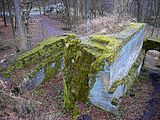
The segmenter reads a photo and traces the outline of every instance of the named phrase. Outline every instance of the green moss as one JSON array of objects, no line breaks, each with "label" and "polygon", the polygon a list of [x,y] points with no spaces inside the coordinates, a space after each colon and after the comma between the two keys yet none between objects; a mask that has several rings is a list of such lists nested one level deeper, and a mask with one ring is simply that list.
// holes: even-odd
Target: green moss
[{"label": "green moss", "polygon": [[49,78],[50,80],[52,76],[53,78],[53,74],[54,76],[56,71],[55,70],[55,69],[50,66],[46,68],[48,69],[45,71],[45,80],[44,81],[48,82]]},{"label": "green moss", "polygon": [[64,69],[64,73],[65,77],[64,78],[65,82],[64,84],[65,86],[64,90],[65,100],[64,98],[65,107],[68,108],[68,107],[72,109],[74,108],[75,104],[78,100],[83,101],[87,101],[90,88],[89,90],[89,79],[88,75],[90,72],[91,64],[94,60],[94,56],[84,50],[82,45],[80,44],[80,40],[76,39],[72,41],[65,47],[64,54],[64,62],[65,66]]},{"label": "green moss", "polygon": [[76,34],[75,34],[69,33],[71,34],[65,34],[61,36],[65,36],[66,37],[65,42],[66,43],[70,42],[72,40],[77,38]]},{"label": "green moss", "polygon": [[129,26],[126,28],[131,29],[136,29],[136,31],[138,31],[142,29],[145,25],[145,23],[141,23],[131,22]]},{"label": "green moss", "polygon": [[92,67],[97,71],[103,70],[101,69],[103,68],[105,64],[103,63],[106,61],[110,63],[110,65],[114,62],[116,55],[116,49],[120,42],[121,41],[116,39],[112,39],[104,51],[102,55],[98,58],[97,59],[93,64],[92,62]]},{"label": "green moss", "polygon": [[45,75],[45,81],[47,82],[49,80],[55,75],[59,72],[60,72],[61,66],[61,58],[60,60],[56,60],[56,64],[54,68],[51,66],[51,65],[46,68]]},{"label": "green moss", "polygon": [[44,89],[39,87],[40,88],[35,88],[37,89],[33,90],[33,94],[37,95],[41,95],[44,94],[45,90],[44,92]]},{"label": "green moss", "polygon": [[37,47],[30,51],[24,54],[17,59],[21,60],[25,58],[30,56],[34,56],[34,54],[36,54],[40,52],[42,50],[46,48],[48,48],[52,47],[53,44],[58,44],[56,43],[63,42],[65,39],[65,37],[59,37],[57,38],[54,37],[50,38],[41,42],[37,45]]},{"label": "green moss", "polygon": [[80,114],[80,111],[78,107],[77,106],[76,104],[73,109],[72,119],[74,120],[78,120],[77,119]]},{"label": "green moss", "polygon": [[117,98],[113,97],[111,103],[112,105],[117,106],[119,102],[119,100]]},{"label": "green moss", "polygon": [[64,41],[71,40],[67,37],[69,36],[63,36],[61,37],[53,37],[43,41],[38,44],[37,47],[30,51],[26,53],[19,57],[15,63],[14,63],[15,68],[19,69],[24,67],[27,66],[34,64],[37,64],[37,62],[41,62],[44,58],[47,58],[51,56],[60,51],[63,51],[63,48],[65,45]]},{"label": "green moss", "polygon": [[[55,54],[55,55],[45,59],[36,67],[30,75],[29,77],[30,79],[35,77],[36,75],[40,70],[40,69],[45,68],[46,69],[45,74],[46,72],[45,79],[46,81],[50,79],[51,77],[57,73],[58,73],[58,71],[60,68],[61,63],[60,59],[62,58],[62,52],[61,52],[57,54]],[[51,66],[52,62],[53,63],[56,62],[57,62],[56,67],[52,69]]]},{"label": "green moss", "polygon": [[0,74],[4,69],[4,68],[0,66]]},{"label": "green moss", "polygon": [[145,48],[146,52],[149,50],[155,50],[160,51],[160,46],[159,48],[160,44],[160,39],[159,41],[160,38],[146,38],[144,42],[143,47]]},{"label": "green moss", "polygon": [[[127,27],[126,31],[128,31],[128,32],[124,32],[123,31],[124,35],[121,33],[122,34],[121,37],[117,37],[113,35],[114,36],[95,36],[91,37],[92,39],[90,40],[92,40],[95,46],[95,43],[94,42],[99,43],[105,43],[106,41],[107,45],[107,47],[106,45],[104,50],[104,46],[102,46],[99,44],[95,47],[103,49],[103,52],[98,52],[98,53],[94,51],[90,50],[87,51],[90,52],[97,57],[96,61],[92,63],[92,66],[95,71],[99,71],[103,70],[105,61],[107,61],[110,65],[111,66],[114,62],[117,57],[119,57],[118,54],[118,53],[127,42],[138,32],[144,27],[144,24],[132,23]],[[131,35],[126,38],[122,42],[121,38],[124,38],[122,37],[127,36],[127,33],[132,29],[135,29],[135,32]],[[116,83],[117,84],[120,82]],[[125,82],[124,80],[123,82]]]},{"label": "green moss", "polygon": [[64,82],[64,105],[65,109],[69,109],[74,107],[73,106],[76,104],[71,104],[71,102],[69,96],[70,96],[69,93],[65,80]]},{"label": "green moss", "polygon": [[9,73],[11,73],[15,71],[13,70],[19,69],[33,65],[37,65],[37,66],[33,71],[30,76],[30,78],[34,77],[39,70],[44,67],[52,63],[57,59],[60,54],[61,58],[63,54],[63,49],[65,45],[64,41],[70,41],[72,40],[70,39],[75,37],[75,35],[64,35],[66,36],[56,37],[52,37],[39,43],[34,49],[18,57],[16,61],[10,66],[5,69],[3,75],[4,73],[4,77],[9,76],[8,72]]},{"label": "green moss", "polygon": [[93,36],[89,39],[91,39],[91,41],[101,44],[105,45],[109,45],[108,44],[111,40],[110,39],[112,38],[108,38],[108,37],[104,35],[99,35],[101,36]]},{"label": "green moss", "polygon": [[10,78],[11,76],[11,74],[6,72],[4,72],[3,74],[2,72],[2,77],[6,78]]},{"label": "green moss", "polygon": [[14,66],[10,66],[6,69],[10,72],[14,70]]},{"label": "green moss", "polygon": [[160,61],[156,66],[156,67],[160,68]]}]

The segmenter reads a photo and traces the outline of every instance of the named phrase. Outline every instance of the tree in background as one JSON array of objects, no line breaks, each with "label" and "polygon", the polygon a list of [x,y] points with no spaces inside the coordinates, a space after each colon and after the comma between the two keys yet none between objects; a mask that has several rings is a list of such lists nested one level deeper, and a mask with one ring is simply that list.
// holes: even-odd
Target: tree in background
[{"label": "tree in background", "polygon": [[23,23],[21,11],[20,1],[18,0],[14,0],[14,4],[15,10],[16,19],[18,30],[18,34],[17,38],[19,42],[20,43],[19,48],[21,51],[25,51],[28,50],[27,39],[25,33],[24,23]]},{"label": "tree in background", "polygon": [[13,38],[13,45],[15,46],[12,46],[16,48],[15,49],[17,52],[19,49],[16,43],[17,43],[16,38],[16,30],[14,24],[13,18],[14,18],[11,12],[12,8],[12,5],[11,0],[6,0],[6,3],[9,15],[9,19],[11,26]]},{"label": "tree in background", "polygon": [[2,2],[3,16],[5,28],[7,25],[6,18],[5,11],[6,13],[5,6],[5,1],[4,0],[0,1]]}]

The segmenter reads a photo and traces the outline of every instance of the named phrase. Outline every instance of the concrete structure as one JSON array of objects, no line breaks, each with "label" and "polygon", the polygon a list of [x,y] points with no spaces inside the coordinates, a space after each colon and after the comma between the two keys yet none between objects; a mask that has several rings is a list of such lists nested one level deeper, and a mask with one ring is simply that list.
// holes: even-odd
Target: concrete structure
[{"label": "concrete structure", "polygon": [[[2,72],[4,76],[9,76],[8,74],[12,72],[16,69],[20,69],[32,65],[36,65],[33,71],[28,78],[28,82],[21,87],[23,93],[33,89],[40,84],[43,80],[47,80],[58,73],[63,70],[64,74],[64,103],[66,108],[75,108],[77,101],[84,101],[89,98],[93,104],[107,111],[114,113],[118,111],[119,104],[123,96],[130,87],[135,83],[140,72],[143,64],[143,60],[145,56],[146,50],[153,49],[148,42],[152,43],[148,41],[144,44],[145,30],[145,24],[137,23],[130,23],[126,28],[126,29],[119,33],[110,35],[105,35],[101,34],[82,38],[80,39],[75,36],[77,35],[65,35],[58,37],[53,37],[49,39],[39,43],[36,48],[29,52],[19,57],[15,63]],[[154,48],[159,50],[158,45]],[[154,41],[151,42],[155,45]]]}]

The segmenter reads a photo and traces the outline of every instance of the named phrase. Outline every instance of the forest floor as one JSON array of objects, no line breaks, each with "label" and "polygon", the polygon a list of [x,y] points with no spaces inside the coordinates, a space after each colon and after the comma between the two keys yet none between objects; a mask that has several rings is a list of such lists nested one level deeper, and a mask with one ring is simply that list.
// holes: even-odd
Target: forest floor
[{"label": "forest floor", "polygon": [[[93,117],[93,120],[151,120],[160,120],[160,70],[155,67],[157,60],[157,53],[154,52],[147,55],[146,62],[145,66],[142,71],[138,81],[133,88],[132,92],[124,97],[120,105],[120,111],[118,115],[114,116],[111,114],[102,110],[93,105],[89,102],[85,103],[79,103],[78,105],[82,114],[88,114]],[[71,111],[65,111],[63,105],[63,75],[59,75],[54,77],[48,81],[41,84],[39,87],[32,91],[20,96],[21,97],[31,101],[37,101],[40,105],[36,109],[33,116],[29,114],[25,116],[16,113],[15,109],[11,109],[6,105],[5,109],[0,109],[0,120],[18,120],[16,119],[23,120],[71,120]],[[34,19],[36,24],[31,24],[32,28],[29,35],[32,44],[30,45],[33,47],[40,41],[44,39],[54,35],[58,35],[62,34],[68,31],[64,31],[61,29],[62,23],[59,21],[50,19],[42,16],[41,18],[35,16]],[[2,63],[13,55],[14,51],[9,43],[10,43],[11,39],[11,34],[10,36],[11,31],[10,26],[6,27],[0,22],[0,51],[0,62]],[[15,74],[12,81],[6,81],[5,83],[7,88],[11,89],[19,84],[18,78],[25,74],[27,70],[18,71],[18,74]]]},{"label": "forest floor", "polygon": [[158,58],[160,57],[160,53],[156,51],[149,51],[147,54],[144,67],[142,69],[141,73],[139,77],[139,81],[134,85],[131,93],[126,95],[123,99],[120,105],[120,113],[122,113],[121,120],[160,120],[160,68],[156,67],[157,64],[159,60]]}]

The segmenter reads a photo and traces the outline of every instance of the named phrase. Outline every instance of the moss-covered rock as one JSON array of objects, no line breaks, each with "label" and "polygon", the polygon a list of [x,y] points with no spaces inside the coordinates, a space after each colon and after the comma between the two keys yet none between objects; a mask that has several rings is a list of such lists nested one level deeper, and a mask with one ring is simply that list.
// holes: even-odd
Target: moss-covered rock
[{"label": "moss-covered rock", "polygon": [[91,64],[94,60],[94,56],[91,54],[85,51],[83,45],[80,44],[80,40],[78,39],[76,39],[72,41],[65,47],[64,52],[64,73],[65,77],[64,78],[64,103],[66,108],[74,108],[75,105],[77,101],[87,101],[90,88],[89,90],[89,77],[88,75],[90,74]]},{"label": "moss-covered rock", "polygon": [[115,106],[117,106],[119,104],[119,100],[118,99],[114,97],[115,98],[112,98],[111,104]]},{"label": "moss-covered rock", "polygon": [[75,36],[77,35],[71,34],[67,35],[66,35],[58,37],[52,37],[41,42],[32,50],[26,53],[25,53],[17,58],[15,62],[10,66],[5,69],[2,70],[2,76],[6,78],[6,77],[10,77],[10,74],[14,72],[15,70],[23,68],[34,65],[34,66],[36,65],[35,69],[31,70],[33,71],[29,77],[31,78],[35,77],[36,73],[42,68],[46,68],[52,64],[52,63],[56,62],[60,64],[60,62],[59,62],[63,55],[63,50],[66,43],[77,37]]}]

